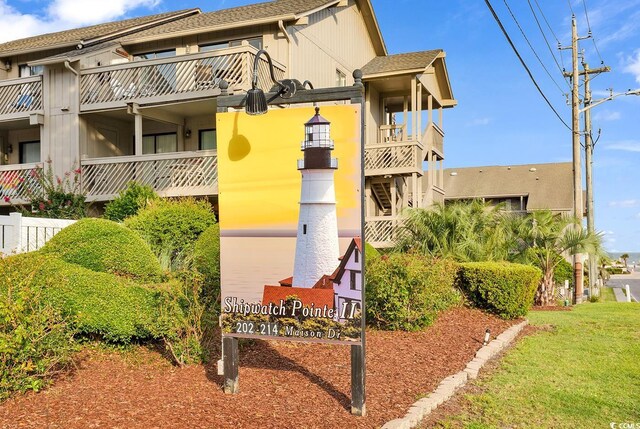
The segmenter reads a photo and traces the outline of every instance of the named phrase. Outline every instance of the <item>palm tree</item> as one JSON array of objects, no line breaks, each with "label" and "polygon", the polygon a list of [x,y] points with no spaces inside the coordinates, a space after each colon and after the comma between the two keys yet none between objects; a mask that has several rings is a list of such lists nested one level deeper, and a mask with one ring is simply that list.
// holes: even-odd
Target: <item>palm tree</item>
[{"label": "palm tree", "polygon": [[529,262],[539,267],[543,273],[543,277],[535,296],[535,305],[547,305],[553,302],[555,295],[555,285],[553,279],[554,270],[563,258],[565,254],[574,255],[578,253],[589,253],[598,254],[602,253],[601,246],[601,235],[590,233],[583,228],[574,228],[580,224],[578,220],[571,217],[554,214],[550,211],[544,210],[535,212],[521,219],[515,226],[514,233],[520,243],[513,253],[513,260],[520,262]]},{"label": "palm tree", "polygon": [[396,250],[403,251],[413,251],[434,257],[451,258],[461,262],[471,261],[504,260],[508,254],[505,245],[505,232],[502,227],[503,214],[499,212],[499,208],[475,200],[471,202],[458,202],[446,205],[438,204],[426,209],[410,209],[404,213],[404,225],[396,245]]},{"label": "palm tree", "polygon": [[625,253],[620,256],[620,259],[622,259],[625,265],[625,269],[626,268],[628,267],[627,262],[627,261],[629,258],[629,254]]}]

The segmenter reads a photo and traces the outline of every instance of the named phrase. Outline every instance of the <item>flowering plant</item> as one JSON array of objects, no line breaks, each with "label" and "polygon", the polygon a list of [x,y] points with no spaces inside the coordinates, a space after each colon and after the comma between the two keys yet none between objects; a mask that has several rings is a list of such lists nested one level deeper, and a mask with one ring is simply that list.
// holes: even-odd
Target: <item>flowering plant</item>
[{"label": "flowering plant", "polygon": [[[28,209],[21,206],[16,208],[26,216],[62,219],[78,219],[86,217],[86,196],[81,190],[81,169],[77,168],[70,172],[65,172],[63,178],[54,175],[50,160],[46,160],[46,171],[42,169],[35,169],[30,172],[28,180],[22,182],[26,198],[29,202]],[[30,186],[24,186],[28,181]]]}]

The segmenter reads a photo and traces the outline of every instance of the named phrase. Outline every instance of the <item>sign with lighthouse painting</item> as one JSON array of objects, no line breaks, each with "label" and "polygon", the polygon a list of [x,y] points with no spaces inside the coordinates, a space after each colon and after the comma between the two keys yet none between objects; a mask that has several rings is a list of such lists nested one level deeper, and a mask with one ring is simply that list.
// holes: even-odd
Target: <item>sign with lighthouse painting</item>
[{"label": "sign with lighthouse painting", "polygon": [[261,116],[249,116],[243,112],[221,113],[217,115],[222,308],[221,324],[223,336],[295,340],[351,344],[362,344],[363,276],[361,128],[360,105],[329,106],[272,110]]}]

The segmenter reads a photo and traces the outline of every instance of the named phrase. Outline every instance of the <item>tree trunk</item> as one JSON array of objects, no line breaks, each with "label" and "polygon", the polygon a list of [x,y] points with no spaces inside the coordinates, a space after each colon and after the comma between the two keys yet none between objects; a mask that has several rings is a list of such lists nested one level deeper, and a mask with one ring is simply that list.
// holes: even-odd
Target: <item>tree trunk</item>
[{"label": "tree trunk", "polygon": [[535,305],[540,306],[545,306],[550,304],[554,302],[554,294],[555,290],[553,278],[553,270],[549,270],[544,273],[542,280],[536,292],[535,299]]}]

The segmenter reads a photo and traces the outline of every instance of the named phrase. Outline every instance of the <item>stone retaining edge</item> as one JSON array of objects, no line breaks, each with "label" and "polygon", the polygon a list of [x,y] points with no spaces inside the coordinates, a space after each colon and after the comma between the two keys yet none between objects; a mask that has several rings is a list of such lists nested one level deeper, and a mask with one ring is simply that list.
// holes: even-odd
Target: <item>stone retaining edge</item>
[{"label": "stone retaining edge", "polygon": [[458,389],[466,385],[469,380],[476,379],[480,370],[487,362],[499,353],[514,340],[524,327],[529,323],[527,319],[509,328],[499,335],[487,345],[482,347],[476,352],[475,356],[467,365],[463,370],[442,380],[436,389],[427,396],[415,402],[409,409],[407,413],[404,417],[392,420],[383,425],[381,429],[410,429],[414,428],[427,416],[434,410],[452,397]]}]

